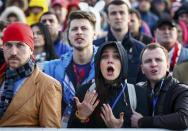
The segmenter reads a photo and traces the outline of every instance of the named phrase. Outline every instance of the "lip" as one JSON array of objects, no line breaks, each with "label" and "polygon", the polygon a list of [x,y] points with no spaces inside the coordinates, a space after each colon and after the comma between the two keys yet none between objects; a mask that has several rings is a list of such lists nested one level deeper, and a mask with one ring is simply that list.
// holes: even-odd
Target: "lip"
[{"label": "lip", "polygon": [[118,24],[123,23],[121,21],[117,21],[114,23]]},{"label": "lip", "polygon": [[114,74],[115,68],[112,66],[108,66],[106,70],[107,70],[107,76],[112,76]]},{"label": "lip", "polygon": [[152,74],[156,74],[158,71],[155,69],[154,69],[150,71]]},{"label": "lip", "polygon": [[81,43],[85,40],[82,38],[77,38],[74,40],[78,43]]},{"label": "lip", "polygon": [[19,59],[17,58],[10,58],[7,60],[12,61],[19,61]]}]

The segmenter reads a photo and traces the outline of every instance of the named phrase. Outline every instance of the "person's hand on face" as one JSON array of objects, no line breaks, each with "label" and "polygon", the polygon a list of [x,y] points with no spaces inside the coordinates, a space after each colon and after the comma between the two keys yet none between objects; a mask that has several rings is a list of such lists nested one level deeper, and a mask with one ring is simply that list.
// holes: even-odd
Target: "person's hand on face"
[{"label": "person's hand on face", "polygon": [[74,97],[76,104],[77,108],[77,112],[80,117],[86,119],[91,115],[96,107],[99,103],[99,100],[97,99],[98,95],[94,89],[94,91],[90,92],[92,91],[87,91],[85,95],[84,99],[81,103],[77,97]]},{"label": "person's hand on face", "polygon": [[120,116],[119,119],[115,118],[115,116],[114,116],[111,108],[109,104],[103,104],[101,116],[105,123],[107,127],[112,128],[121,128],[123,124],[124,120],[124,114],[122,111],[119,116]]}]

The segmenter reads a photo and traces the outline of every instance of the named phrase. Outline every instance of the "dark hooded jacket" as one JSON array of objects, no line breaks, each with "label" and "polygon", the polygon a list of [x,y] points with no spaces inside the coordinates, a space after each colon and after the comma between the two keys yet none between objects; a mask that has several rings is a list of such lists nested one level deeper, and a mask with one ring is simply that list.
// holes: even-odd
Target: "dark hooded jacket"
[{"label": "dark hooded jacket", "polygon": [[[95,82],[90,82],[78,88],[76,96],[79,98],[80,102],[82,102],[84,98],[86,91],[92,87],[93,83],[95,83],[95,87],[96,91],[98,94],[98,98],[100,101],[99,105],[96,108],[89,118],[89,121],[84,123],[79,120],[75,115],[76,109],[75,102],[74,105],[74,110],[69,121],[68,126],[68,127],[75,128],[107,128],[104,122],[100,116],[102,104],[106,103],[110,103],[111,108],[120,93],[123,89],[125,86],[124,90],[125,89],[112,110],[115,117],[119,119],[119,114],[124,111],[124,122],[123,127],[129,127],[131,126],[130,121],[130,119],[132,112],[128,95],[127,86],[125,80],[127,77],[128,65],[128,61],[127,54],[123,47],[120,43],[114,42],[106,42],[101,45],[98,50],[95,56]],[[103,77],[100,68],[101,53],[102,54],[104,49],[109,46],[113,46],[117,49],[120,56],[121,66],[121,71],[119,77],[112,83],[114,84],[106,84]],[[140,104],[138,100],[137,111],[145,114],[146,110],[143,110],[145,105],[144,104]],[[141,98],[144,98],[144,94],[140,93],[137,96],[137,101],[139,98],[142,102]],[[143,88],[139,88],[135,90],[137,95],[137,92],[141,92],[143,91],[139,90]]]}]

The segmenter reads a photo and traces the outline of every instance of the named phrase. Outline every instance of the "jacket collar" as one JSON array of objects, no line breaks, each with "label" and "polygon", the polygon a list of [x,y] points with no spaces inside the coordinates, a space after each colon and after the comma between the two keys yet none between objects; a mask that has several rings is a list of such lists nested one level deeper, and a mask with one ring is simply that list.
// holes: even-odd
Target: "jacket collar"
[{"label": "jacket collar", "polygon": [[[170,87],[176,83],[178,83],[178,81],[172,77],[172,76],[169,72],[165,78],[160,80],[155,86],[154,88],[154,92],[158,92],[160,89],[160,85],[161,87],[161,91],[164,91],[165,92],[169,90],[169,88],[172,88]],[[152,90],[150,84],[150,83],[151,82],[147,81],[147,85],[146,83],[148,89],[149,89],[150,92]]]},{"label": "jacket collar", "polygon": [[[125,35],[122,41],[121,42],[125,49],[129,49],[133,46],[132,43],[132,38],[130,32],[129,32],[126,34]],[[117,40],[113,34],[110,29],[109,29],[108,33],[105,39],[105,41],[117,41]]]}]

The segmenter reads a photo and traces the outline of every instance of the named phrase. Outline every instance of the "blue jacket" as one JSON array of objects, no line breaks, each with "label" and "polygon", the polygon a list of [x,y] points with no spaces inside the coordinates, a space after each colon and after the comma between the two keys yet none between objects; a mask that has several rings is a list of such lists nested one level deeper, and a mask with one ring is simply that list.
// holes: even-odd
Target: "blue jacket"
[{"label": "blue jacket", "polygon": [[[124,47],[127,52],[128,56],[128,79],[127,77],[128,83],[135,84],[138,82],[144,81],[146,80],[144,75],[142,73],[140,66],[140,54],[145,45],[142,42],[138,41],[131,36],[130,33],[127,33],[124,38],[122,42],[123,47]],[[93,42],[97,46],[99,46],[106,41],[117,41],[115,37],[113,35],[111,31],[109,31],[106,37],[103,37]]]},{"label": "blue jacket", "polygon": [[58,57],[58,58],[62,55],[66,53],[71,50],[71,48],[68,44],[64,44],[62,40],[58,39],[54,42],[54,46],[56,54]]},{"label": "blue jacket", "polygon": [[[72,69],[73,68],[69,68],[73,59],[73,53],[74,52],[70,51],[69,52],[61,56],[61,58],[54,60],[46,62],[44,65],[43,71],[47,74],[58,80],[61,84],[63,88],[64,93],[64,97],[63,99],[66,104],[70,104],[71,101],[72,103],[73,98],[75,95],[75,91],[74,80],[70,78],[72,78],[72,73],[74,73]],[[94,68],[94,54],[93,56],[92,59],[90,63],[91,67],[91,69],[89,73],[87,78],[84,80],[82,84],[85,84],[91,80],[94,79],[94,73],[95,75]],[[94,53],[95,54],[97,50],[96,46],[95,48],[94,46]]]},{"label": "blue jacket", "polygon": [[181,63],[188,60],[188,49],[182,46],[179,58],[177,63]]}]

